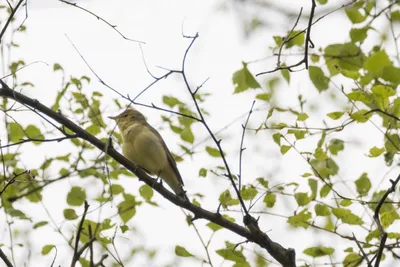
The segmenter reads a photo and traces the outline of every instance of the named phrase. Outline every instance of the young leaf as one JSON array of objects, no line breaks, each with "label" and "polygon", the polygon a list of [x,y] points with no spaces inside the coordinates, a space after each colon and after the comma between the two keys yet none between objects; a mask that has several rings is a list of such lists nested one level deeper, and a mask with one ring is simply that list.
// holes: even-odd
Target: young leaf
[{"label": "young leaf", "polygon": [[309,76],[314,85],[320,93],[321,92],[325,90],[328,89],[329,85],[329,78],[326,77],[321,68],[314,66],[310,66],[309,69]]},{"label": "young leaf", "polygon": [[233,75],[232,81],[235,86],[234,94],[239,93],[240,93],[245,91],[251,88],[255,89],[257,88],[261,88],[261,86],[258,82],[250,72],[247,67],[247,63],[243,62],[242,61],[243,68],[240,70],[236,71]]},{"label": "young leaf", "polygon": [[180,246],[177,245],[175,248],[175,253],[177,256],[184,257],[193,257],[194,255],[188,252],[184,247]]}]

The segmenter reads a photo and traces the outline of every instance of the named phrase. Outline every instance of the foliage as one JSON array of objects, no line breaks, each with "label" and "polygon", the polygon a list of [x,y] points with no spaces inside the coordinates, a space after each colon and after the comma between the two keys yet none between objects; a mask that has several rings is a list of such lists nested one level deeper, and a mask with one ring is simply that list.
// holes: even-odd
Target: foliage
[{"label": "foliage", "polygon": [[[366,266],[369,261],[381,262],[398,261],[398,242],[400,235],[395,225],[400,217],[398,213],[398,184],[391,169],[396,170],[400,148],[400,96],[396,93],[400,83],[400,54],[397,48],[400,17],[400,4],[395,1],[384,1],[378,5],[372,0],[350,2],[334,11],[346,15],[349,24],[348,37],[323,46],[313,41],[313,23],[303,31],[296,23],[281,35],[269,36],[277,63],[276,69],[266,70],[271,75],[256,75],[255,70],[260,68],[260,61],[240,62],[232,77],[231,97],[247,96],[269,106],[268,110],[238,107],[248,114],[247,120],[242,122],[242,137],[236,129],[233,137],[241,141],[239,152],[234,155],[208,121],[212,116],[204,106],[214,96],[199,89],[205,84],[195,87],[188,82],[186,69],[170,71],[155,79],[146,89],[172,75],[181,75],[183,86],[191,97],[189,101],[179,92],[174,95],[163,95],[161,104],[141,104],[160,111],[162,121],[175,136],[180,152],[172,153],[177,162],[193,163],[192,157],[199,154],[213,164],[202,163],[182,179],[197,178],[200,182],[217,181],[225,182],[216,195],[205,195],[195,188],[188,193],[193,206],[210,210],[218,218],[246,227],[249,236],[259,230],[265,235],[278,224],[285,222],[285,236],[274,241],[284,247],[295,247],[298,266],[341,263],[345,266]],[[159,183],[143,184],[113,157],[60,122],[43,116],[37,121],[26,119],[25,114],[41,113],[1,93],[0,109],[5,113],[0,130],[0,150],[1,154],[0,181],[1,208],[9,235],[19,239],[18,246],[25,250],[33,249],[20,233],[19,222],[29,226],[29,233],[57,232],[65,244],[43,242],[36,252],[44,258],[53,257],[59,247],[66,245],[73,250],[72,260],[84,266],[94,266],[94,260],[117,266],[133,262],[144,255],[149,265],[154,263],[158,250],[149,245],[135,244],[121,258],[117,239],[133,240],[141,235],[136,230],[138,213],[143,210],[158,214],[167,198],[160,198]],[[140,105],[133,97],[123,95],[113,88],[114,96],[111,102],[102,87],[94,89],[91,75],[70,76],[61,63],[53,63],[52,70],[61,77],[61,84],[53,101],[49,106],[56,114],[68,118],[108,146],[112,147],[122,142],[121,136],[106,117],[111,109],[122,109],[128,105]],[[188,227],[196,234],[203,252],[170,239],[171,253],[185,265],[215,265],[218,260],[229,266],[268,266],[270,262],[279,261],[275,255],[253,240],[254,246],[228,236],[217,236],[223,229],[232,231],[243,238],[237,231],[209,219],[200,228],[195,215],[185,213]],[[243,165],[257,173],[257,154],[246,153],[243,141],[256,140],[261,134],[263,142],[255,141],[260,150],[280,153],[275,162],[287,162],[271,174],[244,179]],[[37,208],[48,203],[52,187],[59,184],[66,190],[56,196],[64,201],[59,210],[64,222],[55,222],[49,213],[47,218],[38,218],[33,209],[25,208],[21,203]],[[21,58],[8,62],[2,58],[11,77],[1,79],[21,93],[35,84],[19,79],[19,68],[28,66]],[[25,33],[29,21],[21,27],[11,19],[14,30],[0,45],[9,53],[18,49],[17,36]],[[62,149],[29,163],[32,150],[48,150],[50,145]],[[315,234],[315,240],[298,244],[290,243],[290,235],[303,234],[305,229],[308,235]],[[247,33],[263,30],[266,24],[252,15],[251,24],[246,27]],[[2,246],[14,258],[16,244],[4,240]],[[329,13],[317,21],[313,13],[310,18],[319,25],[331,23]],[[378,174],[366,166],[360,169],[358,161],[382,167]],[[185,52],[182,67],[187,63],[186,54],[192,53],[191,47],[198,35],[189,38],[190,44]],[[296,177],[280,178],[278,171],[294,170]],[[303,75],[300,92],[296,96],[292,89],[297,86],[297,74]],[[13,12],[9,7],[0,5],[0,10],[9,18]],[[97,207],[98,217],[89,216],[88,206]],[[197,126],[208,133],[207,142],[202,141]],[[291,97],[282,98],[278,90],[291,90]],[[214,199],[218,212],[208,207],[208,198]],[[256,113],[262,117],[261,123],[252,120],[251,113]],[[328,0],[319,0],[316,9],[328,4]],[[385,20],[390,29],[382,29],[379,20]],[[301,53],[299,64],[293,63],[295,57],[296,53]],[[238,158],[239,166],[233,166],[231,158]],[[111,211],[101,212],[109,202]],[[274,159],[268,159],[268,165],[275,165]],[[325,240],[337,239],[340,245]],[[174,201],[185,209],[188,205]],[[218,245],[209,246],[214,239]],[[348,170],[349,162],[354,169]]]}]

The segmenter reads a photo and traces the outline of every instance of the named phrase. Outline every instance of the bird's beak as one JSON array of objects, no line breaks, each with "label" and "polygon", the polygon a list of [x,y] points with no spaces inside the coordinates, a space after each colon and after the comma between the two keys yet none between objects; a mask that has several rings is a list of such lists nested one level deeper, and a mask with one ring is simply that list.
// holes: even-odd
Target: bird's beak
[{"label": "bird's beak", "polygon": [[117,118],[117,116],[108,116],[109,119],[116,120]]}]

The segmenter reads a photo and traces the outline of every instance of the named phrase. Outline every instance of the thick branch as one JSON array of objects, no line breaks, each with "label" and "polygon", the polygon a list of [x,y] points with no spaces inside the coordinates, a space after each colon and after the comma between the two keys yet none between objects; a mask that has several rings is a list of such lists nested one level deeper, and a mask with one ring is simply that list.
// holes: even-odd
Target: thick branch
[{"label": "thick branch", "polygon": [[[248,229],[226,219],[218,213],[214,213],[197,206],[177,196],[164,187],[153,178],[152,178],[109,145],[104,143],[59,113],[54,111],[42,104],[37,100],[28,97],[11,89],[0,79],[2,87],[0,90],[0,96],[12,99],[22,104],[30,107],[58,122],[72,131],[79,137],[87,141],[100,150],[104,152],[122,165],[137,176],[141,180],[151,187],[165,198],[176,205],[194,213],[196,218],[202,218],[215,223],[243,237],[249,241],[257,244],[268,251],[271,256],[281,263],[283,267],[295,267],[295,254],[293,249],[285,249],[279,244],[272,241],[266,234],[256,227],[256,229]],[[246,225],[254,226],[254,222],[246,222]]]},{"label": "thick branch", "polygon": [[7,257],[1,249],[0,247],[0,257],[6,265],[8,267],[13,267],[12,263],[9,261]]}]

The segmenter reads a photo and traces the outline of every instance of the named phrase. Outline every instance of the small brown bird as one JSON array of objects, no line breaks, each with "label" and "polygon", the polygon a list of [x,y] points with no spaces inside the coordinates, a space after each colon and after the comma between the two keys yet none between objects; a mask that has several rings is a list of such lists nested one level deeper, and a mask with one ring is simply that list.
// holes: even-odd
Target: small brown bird
[{"label": "small brown bird", "polygon": [[121,133],[123,139],[122,150],[125,157],[151,175],[154,175],[164,180],[175,193],[175,194],[188,200],[185,191],[182,189],[184,184],[171,153],[161,136],[152,126],[148,124],[144,116],[138,111],[132,108],[129,108],[120,114],[114,117],[108,117],[111,119],[115,120]]}]

